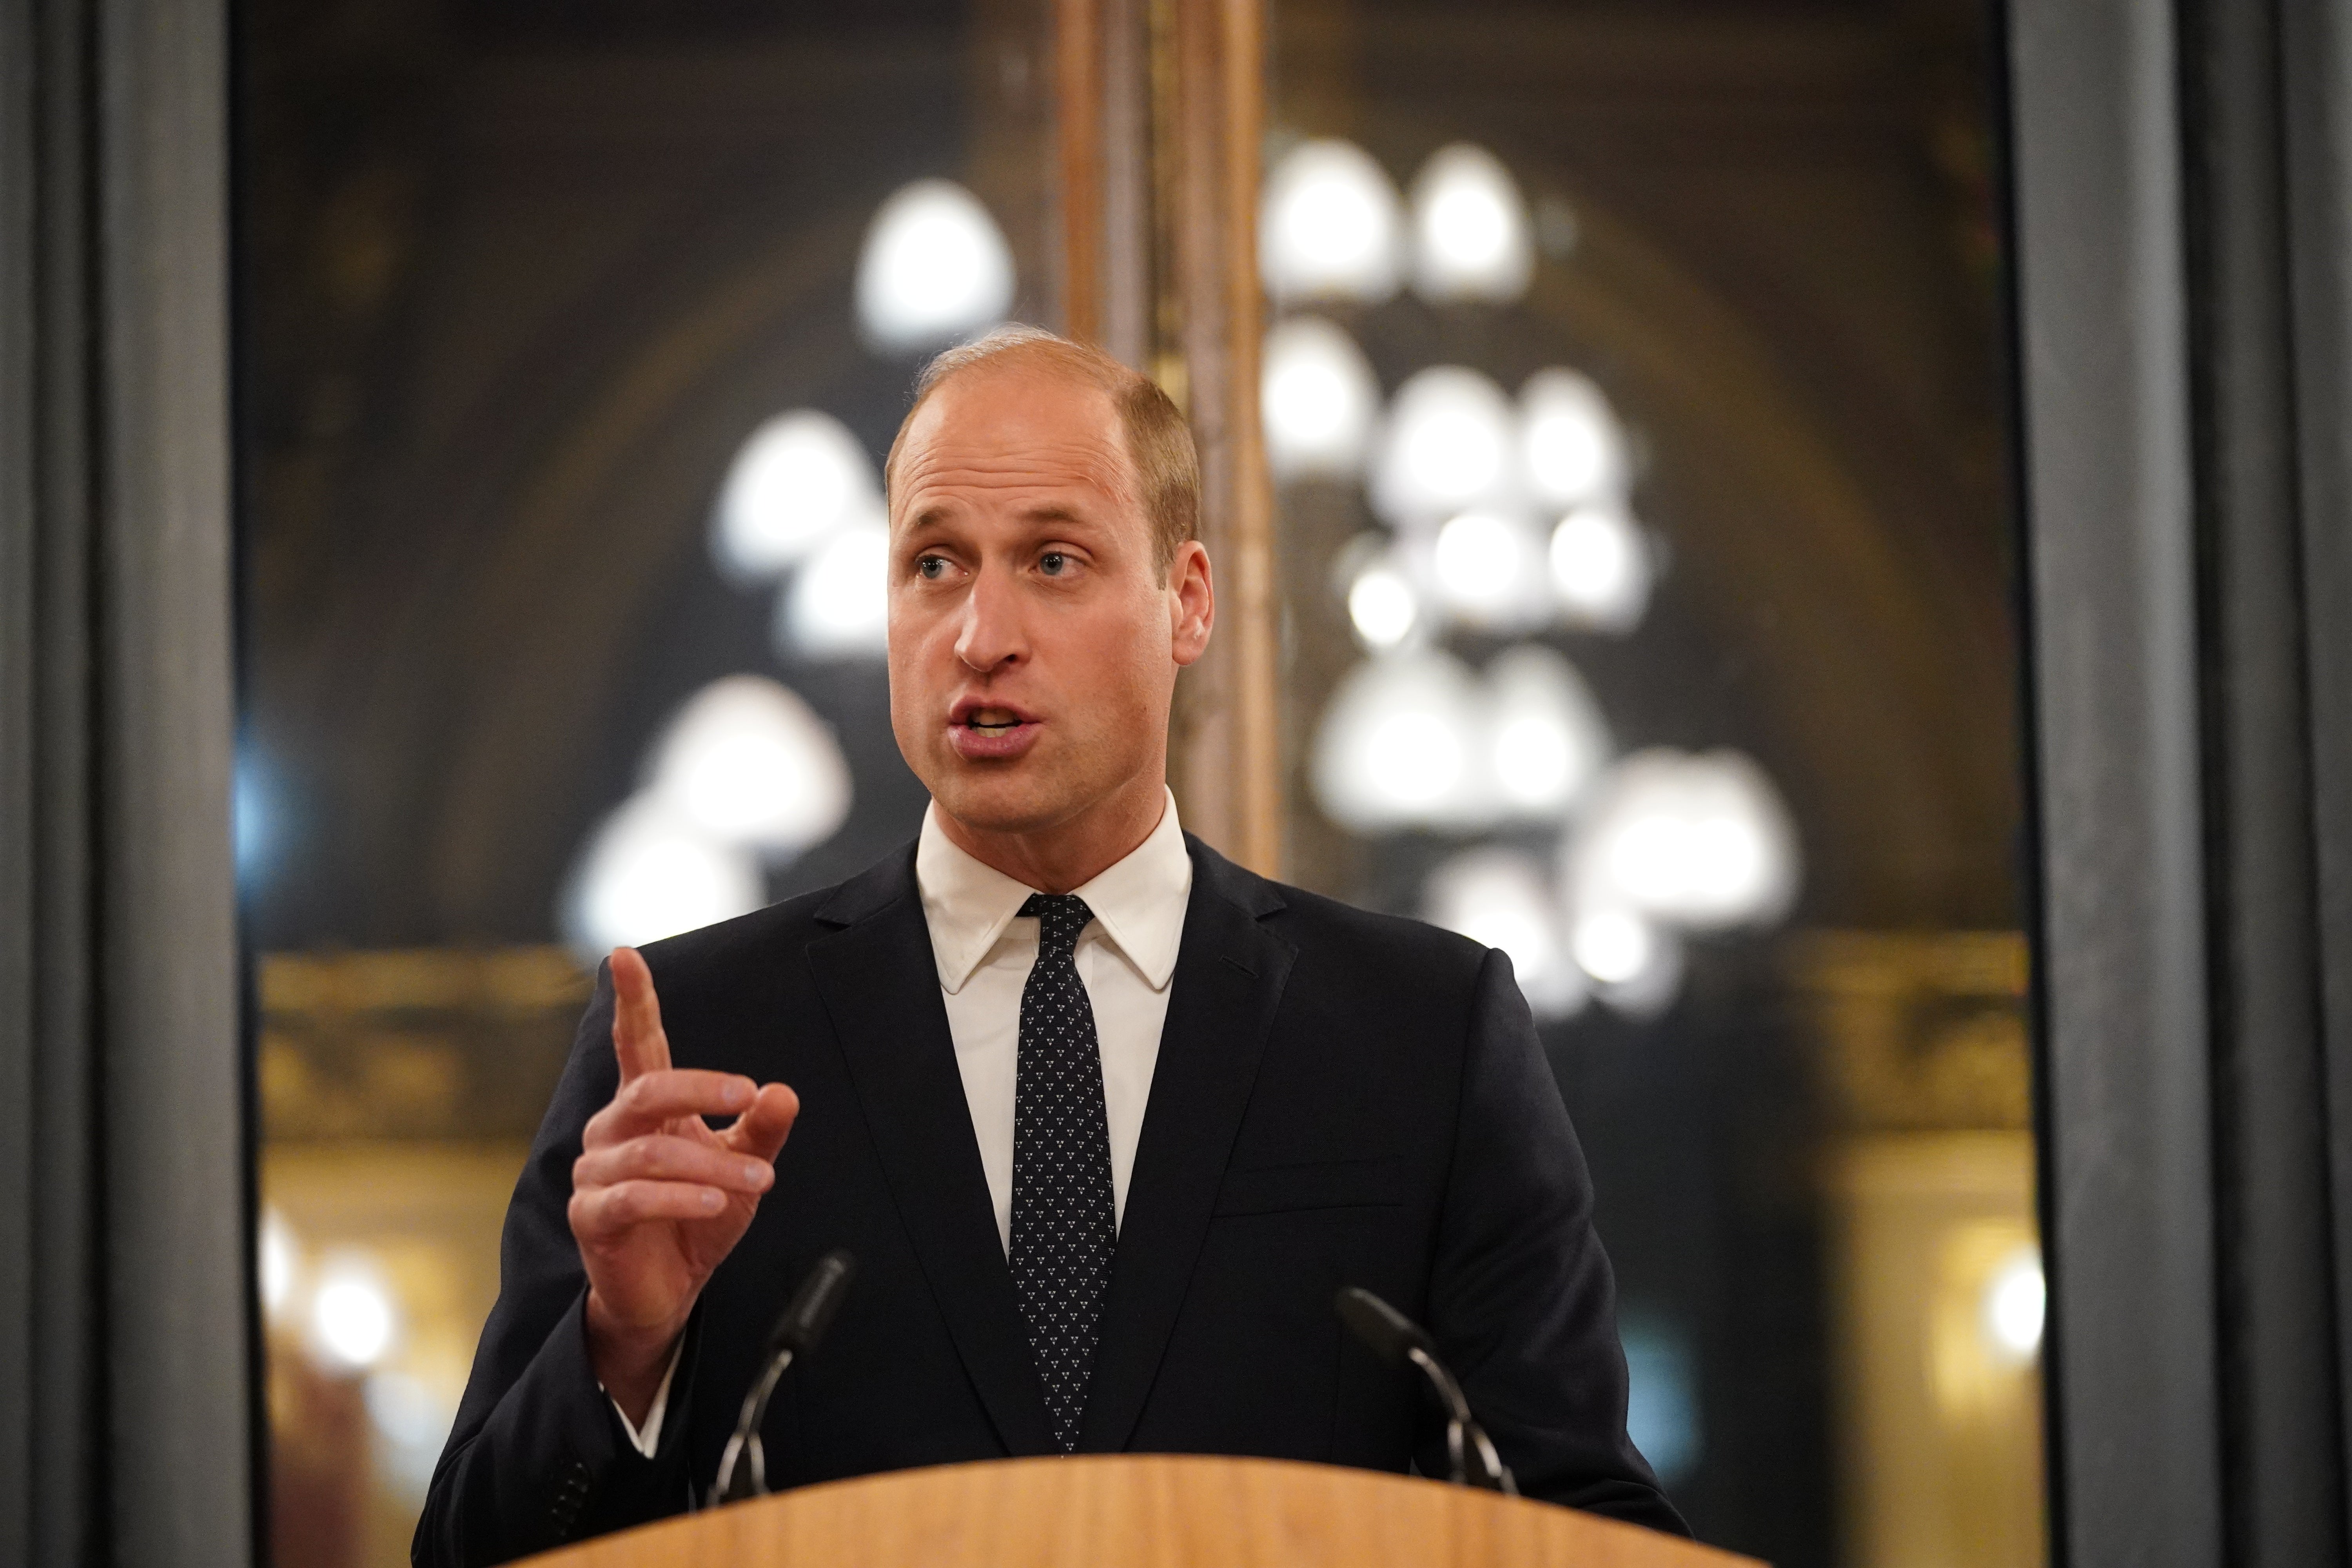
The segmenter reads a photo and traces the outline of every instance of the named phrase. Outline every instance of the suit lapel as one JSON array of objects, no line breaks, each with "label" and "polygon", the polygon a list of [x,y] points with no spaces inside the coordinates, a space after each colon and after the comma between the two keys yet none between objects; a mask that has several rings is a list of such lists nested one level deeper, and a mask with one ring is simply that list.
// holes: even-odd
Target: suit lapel
[{"label": "suit lapel", "polygon": [[908,855],[898,857],[845,885],[817,917],[844,928],[809,944],[808,956],[845,1056],[893,1197],[962,1361],[1008,1452],[1017,1456],[1055,1452],[1014,1289],[1002,1248],[936,974],[936,966]]},{"label": "suit lapel", "polygon": [[1079,1443],[1081,1452],[1123,1449],[1142,1411],[1191,1279],[1295,951],[1258,925],[1256,917],[1283,906],[1269,884],[1234,866],[1187,836],[1194,864],[1194,879],[1169,1007],[1118,1242]]}]

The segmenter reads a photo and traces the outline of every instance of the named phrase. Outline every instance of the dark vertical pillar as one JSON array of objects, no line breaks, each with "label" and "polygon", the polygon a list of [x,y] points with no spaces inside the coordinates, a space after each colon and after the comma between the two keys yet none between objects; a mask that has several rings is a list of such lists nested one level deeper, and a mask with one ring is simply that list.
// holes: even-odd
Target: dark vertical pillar
[{"label": "dark vertical pillar", "polygon": [[[84,168],[79,108],[87,43],[80,18],[23,4],[0,6],[0,1255],[23,1260],[0,1276],[0,1555],[22,1562],[86,1563],[100,1535],[93,1415],[103,1391],[92,1254],[98,1227],[89,1053],[82,1047],[91,1004],[88,894],[87,560],[86,405],[80,343]],[[78,324],[60,346],[55,322]]]},{"label": "dark vertical pillar", "polygon": [[[2305,693],[2309,719],[2314,947],[2329,1178],[2328,1254],[2334,1266],[2336,1376],[2328,1387],[2340,1415],[2352,1405],[2352,19],[2341,5],[2284,5],[2279,10],[2280,112],[2284,166],[2287,317],[2292,342],[2296,446],[2293,471],[2300,523]],[[2338,1510],[2352,1510],[2339,1468],[2336,1479]]]},{"label": "dark vertical pillar", "polygon": [[226,32],[219,0],[0,0],[0,1561],[241,1565],[251,1561],[247,1279],[230,816],[231,680],[226,332]]},{"label": "dark vertical pillar", "polygon": [[2053,1259],[2052,1448],[2062,1552],[2073,1563],[2341,1564],[2347,1561],[2342,1299],[2347,1023],[2352,657],[2347,639],[2347,258],[2342,7],[2267,0],[2017,0],[2011,9],[2011,96],[2041,892],[2045,1216]]},{"label": "dark vertical pillar", "polygon": [[2010,16],[2023,460],[2041,868],[2038,975],[2043,1021],[2042,1201],[2051,1260],[2053,1517],[2066,1561],[2206,1565],[2221,1560],[2204,909],[2193,527],[2172,16],[2156,0],[2019,0]]},{"label": "dark vertical pillar", "polygon": [[2186,226],[2192,310],[2189,342],[2196,427],[2210,900],[2220,1321],[2224,1352],[2222,1420],[2229,1560],[2253,1568],[2345,1562],[2331,1209],[2314,867],[2312,733],[2305,669],[2306,618],[2296,468],[2298,444],[2282,98],[2281,14],[2270,5],[2200,0],[2182,9]]}]

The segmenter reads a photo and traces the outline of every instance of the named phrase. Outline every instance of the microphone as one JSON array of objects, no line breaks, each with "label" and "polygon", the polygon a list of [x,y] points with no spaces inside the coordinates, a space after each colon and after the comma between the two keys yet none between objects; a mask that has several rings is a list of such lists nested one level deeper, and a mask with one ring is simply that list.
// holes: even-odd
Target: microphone
[{"label": "microphone", "polygon": [[[1392,1365],[1418,1365],[1449,1414],[1447,1442],[1452,1483],[1518,1496],[1515,1478],[1503,1463],[1487,1435],[1476,1423],[1456,1380],[1436,1357],[1434,1343],[1425,1330],[1374,1294],[1359,1287],[1339,1289],[1334,1300],[1335,1310],[1347,1327],[1382,1361]],[[1470,1459],[1475,1457],[1477,1471],[1471,1474]]]},{"label": "microphone", "polygon": [[745,1398],[707,1500],[709,1508],[768,1493],[760,1431],[771,1396],[784,1372],[796,1357],[810,1352],[827,1327],[856,1270],[854,1258],[844,1250],[825,1254],[811,1268],[772,1330],[765,1345],[763,1372]]}]

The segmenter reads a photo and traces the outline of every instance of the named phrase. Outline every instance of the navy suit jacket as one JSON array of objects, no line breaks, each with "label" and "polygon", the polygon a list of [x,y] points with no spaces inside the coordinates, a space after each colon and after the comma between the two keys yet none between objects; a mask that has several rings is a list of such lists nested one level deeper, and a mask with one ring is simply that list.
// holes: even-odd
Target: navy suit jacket
[{"label": "navy suit jacket", "polygon": [[[1673,1531],[1685,1528],[1625,1432],[1626,1373],[1585,1163],[1504,955],[1418,922],[1375,915],[1257,878],[1188,837],[1195,873],[1167,1018],[1121,1225],[1083,1423],[1080,1450],[1252,1455],[1444,1475],[1442,1424],[1415,1375],[1382,1364],[1348,1336],[1331,1305],[1340,1286],[1362,1285],[1427,1324],[1526,1494]],[[583,1337],[584,1277],[565,1214],[584,1123],[616,1089],[609,974],[603,975],[511,1204],[503,1237],[501,1288],[415,1539],[417,1564],[489,1564],[680,1510],[710,1479],[770,1325],[805,1269],[830,1248],[853,1252],[859,1271],[824,1342],[782,1384],[762,1432],[770,1483],[781,1488],[896,1468],[1055,1451],[971,1123],[908,847],[847,883],[646,947],[676,1062],[791,1083],[803,1108],[753,1225],[708,1283],[688,1331],[655,1458],[638,1455],[593,1376]]]}]

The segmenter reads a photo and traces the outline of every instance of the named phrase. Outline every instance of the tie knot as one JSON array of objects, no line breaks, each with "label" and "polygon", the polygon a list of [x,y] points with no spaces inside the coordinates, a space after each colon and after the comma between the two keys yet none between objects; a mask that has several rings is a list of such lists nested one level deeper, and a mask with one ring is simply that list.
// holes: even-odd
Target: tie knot
[{"label": "tie knot", "polygon": [[1026,900],[1018,913],[1039,920],[1041,953],[1066,957],[1073,953],[1080,933],[1093,915],[1084,900],[1074,894],[1050,895],[1034,893]]}]

